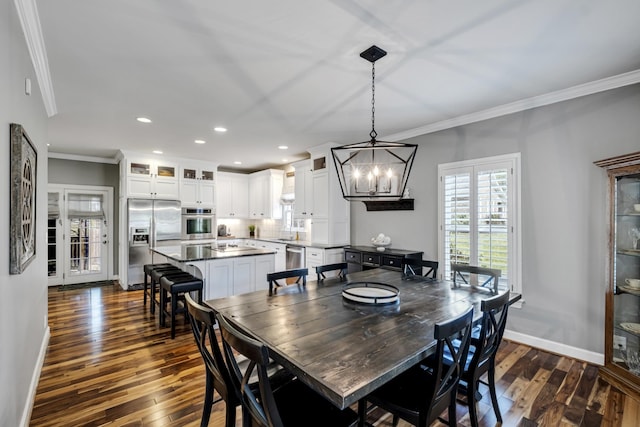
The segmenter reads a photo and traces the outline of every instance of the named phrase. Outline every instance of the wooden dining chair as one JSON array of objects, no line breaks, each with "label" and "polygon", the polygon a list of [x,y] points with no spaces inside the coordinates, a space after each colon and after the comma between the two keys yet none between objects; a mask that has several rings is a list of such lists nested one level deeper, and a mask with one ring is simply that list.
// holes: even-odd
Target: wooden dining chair
[{"label": "wooden dining chair", "polygon": [[[467,362],[460,381],[459,390],[466,393],[472,427],[478,426],[476,404],[481,398],[478,387],[480,382],[488,386],[494,411],[498,422],[503,423],[498,403],[495,382],[495,357],[501,342],[506,324],[509,304],[509,291],[500,295],[481,301],[481,310],[483,314],[479,334],[472,334]],[[487,372],[488,383],[480,379]]]},{"label": "wooden dining chair", "polygon": [[[438,418],[443,422],[447,422],[438,416],[448,408],[448,426],[456,426],[456,394],[469,347],[473,317],[473,307],[469,307],[464,313],[452,319],[436,324],[434,328],[434,336],[437,341],[435,353],[432,358],[435,362],[433,366],[420,363],[409,369],[379,388],[358,403],[359,417],[366,417],[367,401],[393,414],[393,426],[397,426],[400,418],[418,427],[426,427]],[[445,354],[449,354],[450,360],[445,360]]]},{"label": "wooden dining chair", "polygon": [[437,261],[407,258],[403,258],[402,263],[402,272],[403,278],[412,278],[429,279],[433,280],[437,279],[437,274],[439,262]]},{"label": "wooden dining chair", "polygon": [[[501,275],[501,270],[463,264],[451,263],[451,273],[454,287],[460,287],[461,281],[466,285],[475,285],[471,279],[474,275],[479,287],[489,289],[492,293],[497,294],[498,292],[499,279]],[[481,275],[485,277],[485,279],[481,279]]]},{"label": "wooden dining chair", "polygon": [[316,272],[317,276],[317,281],[320,282],[327,278],[325,273],[332,271],[338,271],[337,276],[342,280],[346,278],[348,268],[348,264],[345,262],[340,262],[342,263],[337,263],[318,266],[315,267]]},{"label": "wooden dining chair", "polygon": [[299,269],[294,269],[277,272],[269,273],[267,275],[267,279],[269,286],[269,295],[273,295],[274,287],[286,286],[288,283],[280,281],[287,279],[296,278],[295,283],[299,285],[302,280],[302,285],[306,287],[306,277],[308,274],[308,268],[301,268]]},{"label": "wooden dining chair", "polygon": [[[221,400],[225,401],[225,427],[235,426],[236,412],[236,407],[241,404],[241,398],[234,388],[231,378],[231,374],[227,367],[215,333],[216,322],[213,310],[194,301],[189,294],[185,294],[185,299],[187,306],[188,314],[194,337],[198,348],[204,361],[206,372],[205,401],[201,419],[201,427],[208,426],[212,406]],[[214,401],[214,390],[218,392],[220,399]]]},{"label": "wooden dining chair", "polygon": [[[217,317],[221,333],[225,358],[232,371],[232,380],[242,399],[243,426],[280,427],[344,427],[356,427],[358,415],[351,409],[341,410],[322,397],[296,378],[276,388],[270,382],[267,370],[270,358],[268,349],[264,344],[234,327],[225,317],[218,313]],[[246,357],[251,362],[244,372],[237,363],[236,354]],[[257,373],[259,387],[255,388],[248,385],[254,369]]]}]

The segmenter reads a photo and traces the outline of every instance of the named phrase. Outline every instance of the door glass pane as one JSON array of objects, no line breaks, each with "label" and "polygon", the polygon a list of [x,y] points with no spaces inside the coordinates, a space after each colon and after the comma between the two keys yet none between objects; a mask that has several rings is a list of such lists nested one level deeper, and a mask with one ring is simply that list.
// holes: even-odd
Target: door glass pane
[{"label": "door glass pane", "polygon": [[71,275],[93,274],[102,272],[101,254],[102,248],[103,233],[102,228],[103,220],[96,218],[70,218],[69,254],[70,266],[69,271]]},{"label": "door glass pane", "polygon": [[56,226],[58,222],[58,218],[48,218],[47,239],[47,244],[48,272],[48,276],[53,277],[57,276],[58,269],[56,252],[57,248],[57,228]]}]

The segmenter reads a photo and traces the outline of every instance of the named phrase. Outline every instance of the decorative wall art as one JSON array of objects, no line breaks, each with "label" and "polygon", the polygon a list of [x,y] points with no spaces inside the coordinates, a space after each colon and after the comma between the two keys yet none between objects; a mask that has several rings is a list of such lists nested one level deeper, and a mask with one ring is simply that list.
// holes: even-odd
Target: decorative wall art
[{"label": "decorative wall art", "polygon": [[11,141],[10,154],[11,169],[10,210],[10,274],[21,274],[35,257],[36,190],[37,152],[22,125],[11,123],[10,128],[10,137]]}]

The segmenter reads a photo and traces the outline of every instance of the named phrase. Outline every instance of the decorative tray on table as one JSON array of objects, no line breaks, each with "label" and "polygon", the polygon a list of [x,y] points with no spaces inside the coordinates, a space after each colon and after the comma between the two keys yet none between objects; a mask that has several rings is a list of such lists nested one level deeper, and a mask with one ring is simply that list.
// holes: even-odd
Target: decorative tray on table
[{"label": "decorative tray on table", "polygon": [[399,301],[399,289],[394,286],[377,282],[354,282],[348,284],[343,287],[342,294],[343,298],[351,302],[373,305],[385,305],[394,304]]}]

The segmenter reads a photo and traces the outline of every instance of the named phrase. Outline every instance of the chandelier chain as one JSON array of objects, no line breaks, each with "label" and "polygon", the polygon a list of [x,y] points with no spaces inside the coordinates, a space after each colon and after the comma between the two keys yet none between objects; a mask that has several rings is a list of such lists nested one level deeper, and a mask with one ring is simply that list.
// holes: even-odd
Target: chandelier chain
[{"label": "chandelier chain", "polygon": [[372,129],[370,133],[370,136],[372,141],[370,142],[374,142],[376,141],[377,133],[375,130],[375,62],[372,62],[372,102],[371,100],[372,106]]}]

